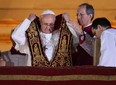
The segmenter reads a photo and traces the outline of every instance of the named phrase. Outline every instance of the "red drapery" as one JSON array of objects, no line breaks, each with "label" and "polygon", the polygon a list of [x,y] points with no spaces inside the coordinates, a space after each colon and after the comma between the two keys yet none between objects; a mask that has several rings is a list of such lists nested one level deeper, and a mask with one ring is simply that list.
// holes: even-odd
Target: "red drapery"
[{"label": "red drapery", "polygon": [[109,67],[105,67],[89,66],[75,66],[71,67],[59,67],[55,68],[51,67],[50,68],[44,67],[39,68],[37,67],[0,67],[0,85],[11,85],[9,84],[18,85],[27,85],[25,84],[32,85],[55,85],[53,84],[58,85],[116,85],[116,68]]}]

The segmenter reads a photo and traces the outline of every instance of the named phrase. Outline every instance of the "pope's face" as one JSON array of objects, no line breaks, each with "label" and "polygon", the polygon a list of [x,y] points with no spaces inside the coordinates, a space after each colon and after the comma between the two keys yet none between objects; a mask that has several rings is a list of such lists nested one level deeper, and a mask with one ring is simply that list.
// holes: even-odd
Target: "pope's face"
[{"label": "pope's face", "polygon": [[52,33],[54,31],[55,17],[54,15],[48,14],[47,15],[43,15],[41,22],[41,28],[42,32],[47,33]]}]

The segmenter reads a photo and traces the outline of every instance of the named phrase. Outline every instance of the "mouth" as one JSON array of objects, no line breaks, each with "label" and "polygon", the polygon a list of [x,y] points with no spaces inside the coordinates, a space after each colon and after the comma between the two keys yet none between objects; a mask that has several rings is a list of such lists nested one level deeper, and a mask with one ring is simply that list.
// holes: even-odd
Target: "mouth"
[{"label": "mouth", "polygon": [[54,29],[50,28],[48,28],[49,32],[53,32]]}]

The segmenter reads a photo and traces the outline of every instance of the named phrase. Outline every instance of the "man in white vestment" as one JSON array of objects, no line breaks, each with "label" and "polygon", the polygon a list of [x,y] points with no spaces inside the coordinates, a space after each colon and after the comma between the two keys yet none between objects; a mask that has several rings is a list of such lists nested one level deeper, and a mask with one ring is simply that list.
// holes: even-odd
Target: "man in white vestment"
[{"label": "man in white vestment", "polygon": [[116,29],[112,28],[110,22],[111,21],[109,21],[105,18],[96,18],[93,22],[92,26],[93,30],[93,32],[96,36],[96,38],[100,38],[101,42],[101,46],[100,50],[101,54],[98,65],[99,66],[114,67],[116,67]]},{"label": "man in white vestment", "polygon": [[[34,14],[30,14],[28,18],[27,18],[20,24],[16,27],[12,34],[12,38],[16,44],[14,48],[22,53],[24,53],[28,55],[27,64],[27,66],[32,66],[32,60],[32,56],[36,57],[34,58],[33,59],[35,59],[35,60],[33,64],[37,63],[41,61],[42,62],[46,65],[50,65],[48,66],[52,65],[48,63],[52,63],[54,64],[53,67],[57,66],[55,63],[57,63],[61,58],[62,62],[58,63],[58,66],[63,66],[68,66],[68,63],[67,65],[62,65],[64,64],[63,62],[65,59],[61,57],[62,58],[58,57],[57,60],[58,61],[52,60],[56,57],[52,57],[56,54],[53,53],[56,51],[56,48],[60,49],[60,45],[58,45],[58,42],[63,45],[64,44],[65,44],[64,40],[63,39],[65,39],[65,36],[62,36],[63,32],[61,33],[60,34],[60,29],[56,30],[54,28],[55,23],[56,19],[56,16],[54,12],[50,10],[45,10],[39,17],[40,25],[41,25],[39,33],[40,37],[40,43],[39,42],[38,44],[39,40],[37,40],[38,42],[36,43],[34,43],[36,40],[30,42],[31,43],[33,43],[32,47],[33,48],[29,47],[29,43],[27,38],[26,35],[26,31],[29,30],[30,30],[31,33],[28,33],[28,36],[31,37],[30,39],[36,36],[37,34],[38,36],[38,32],[33,32],[35,31],[32,26],[32,29],[29,29],[30,26],[32,22],[36,19],[36,15]],[[67,20],[68,30],[72,33],[73,41],[73,47],[77,47],[75,46],[78,45],[78,38],[76,33],[72,28],[71,24],[68,23],[68,21]],[[58,50],[58,52],[57,57],[59,55],[64,56],[63,54],[63,50]],[[67,38],[70,36],[66,35],[66,39],[68,39],[69,41],[69,43],[67,40],[67,44],[71,46],[70,43],[70,42],[71,41]],[[65,53],[67,52],[68,53],[66,50],[69,48],[67,47],[66,46]],[[40,45],[42,42],[42,50],[40,49],[41,47]],[[41,57],[44,55],[45,52],[45,58],[43,58]],[[62,39],[60,42],[60,37],[62,37]],[[40,53],[42,53],[43,50],[44,52],[43,55]],[[67,62],[69,61],[66,56]],[[31,54],[30,50],[30,48],[32,52],[33,51]],[[48,62],[43,62],[45,60]],[[37,58],[38,60],[36,63]],[[40,65],[39,65],[38,66],[42,66]],[[62,26],[64,26],[63,24]],[[66,55],[68,55],[67,53]],[[64,63],[66,64],[66,62]],[[34,65],[36,66],[38,65]],[[70,57],[70,54],[69,55]]]}]

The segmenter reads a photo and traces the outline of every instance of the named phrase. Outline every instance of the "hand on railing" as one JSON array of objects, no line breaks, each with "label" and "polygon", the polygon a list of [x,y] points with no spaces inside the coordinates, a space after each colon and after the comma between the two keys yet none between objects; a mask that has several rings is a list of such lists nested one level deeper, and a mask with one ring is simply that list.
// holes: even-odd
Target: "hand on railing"
[{"label": "hand on railing", "polygon": [[0,66],[6,66],[6,63],[4,59],[3,58],[1,51],[0,52]]}]

